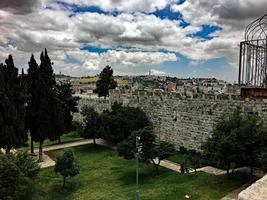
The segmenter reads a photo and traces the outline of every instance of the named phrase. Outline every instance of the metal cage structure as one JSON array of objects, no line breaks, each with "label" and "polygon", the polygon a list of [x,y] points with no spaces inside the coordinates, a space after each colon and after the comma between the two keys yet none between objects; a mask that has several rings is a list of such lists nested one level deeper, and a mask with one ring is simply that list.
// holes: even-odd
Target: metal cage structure
[{"label": "metal cage structure", "polygon": [[267,13],[265,15],[257,19],[247,26],[245,33],[245,41],[240,42],[240,50],[239,71],[239,77],[238,81],[240,86],[250,88],[267,88]]}]

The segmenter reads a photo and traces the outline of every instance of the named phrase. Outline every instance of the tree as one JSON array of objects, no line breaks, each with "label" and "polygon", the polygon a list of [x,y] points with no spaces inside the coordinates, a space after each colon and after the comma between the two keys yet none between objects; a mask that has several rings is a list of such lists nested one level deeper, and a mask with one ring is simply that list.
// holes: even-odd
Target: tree
[{"label": "tree", "polygon": [[33,144],[33,139],[34,135],[33,134],[37,131],[38,125],[37,123],[32,123],[36,121],[31,121],[37,116],[38,106],[38,94],[40,87],[38,87],[40,78],[39,67],[34,57],[34,55],[32,55],[29,62],[28,63],[29,67],[28,69],[28,73],[26,77],[27,88],[27,92],[29,96],[29,100],[28,105],[26,108],[26,124],[27,130],[30,130],[31,140],[31,151],[32,155],[34,153]]},{"label": "tree", "polygon": [[5,149],[8,154],[12,147],[19,147],[26,143],[27,139],[27,133],[25,127],[25,106],[27,98],[25,92],[25,85],[22,78],[18,74],[18,70],[15,66],[11,54],[5,61],[6,65],[0,64],[0,125],[0,147]]},{"label": "tree", "polygon": [[32,180],[33,177],[37,176],[40,168],[37,162],[30,156],[29,156],[27,152],[19,152],[15,154],[10,154],[0,155],[0,200],[8,200],[25,199],[23,195],[27,195],[27,188]]},{"label": "tree", "polygon": [[187,167],[189,172],[189,169],[193,169],[195,174],[197,174],[197,170],[201,165],[201,155],[200,153],[193,150],[189,150],[189,152],[188,150],[184,157],[184,165],[186,169]]},{"label": "tree", "polygon": [[75,160],[75,156],[73,151],[69,149],[66,149],[63,154],[57,158],[54,170],[56,173],[60,173],[61,176],[63,176],[63,183],[62,188],[65,188],[66,180],[67,177],[72,177],[78,174],[79,174],[79,167]]},{"label": "tree", "polygon": [[135,158],[136,150],[136,137],[139,136],[140,138],[140,143],[142,146],[142,153],[140,154],[140,158],[144,161],[148,161],[152,163],[155,168],[157,175],[159,174],[159,167],[160,163],[162,160],[167,158],[175,153],[175,149],[173,145],[166,142],[161,141],[157,143],[156,141],[156,137],[153,133],[152,129],[148,127],[145,127],[145,128],[135,131],[128,137],[126,141],[121,142],[118,146],[118,151],[119,155],[128,160]]},{"label": "tree", "polygon": [[40,167],[36,160],[31,156],[26,152],[28,151],[23,151],[25,152],[19,152],[14,155],[11,155],[10,158],[13,162],[20,170],[22,174],[26,177],[31,178],[36,177],[40,170]]},{"label": "tree", "polygon": [[102,71],[100,74],[99,79],[96,84],[96,87],[95,92],[99,94],[98,95],[99,97],[104,96],[104,97],[108,96],[109,92],[109,89],[115,89],[117,85],[117,83],[114,79],[113,75],[113,71],[111,67],[110,66],[106,66]]},{"label": "tree", "polygon": [[21,198],[25,190],[25,185],[26,181],[18,166],[10,159],[8,155],[0,155],[0,199],[3,200],[14,200],[23,199]]},{"label": "tree", "polygon": [[83,107],[82,108],[82,112],[81,112],[84,117],[84,130],[82,133],[82,137],[88,139],[93,139],[94,143],[95,146],[96,144],[96,138],[100,138],[101,134],[103,131],[103,127],[102,127],[100,115],[94,110],[94,108],[86,106],[85,106]]},{"label": "tree", "polygon": [[219,121],[215,127],[212,137],[208,139],[206,143],[204,143],[203,148],[203,156],[207,161],[211,161],[216,164],[227,169],[228,176],[230,175],[229,171],[232,167],[232,173],[236,167],[243,166],[247,166],[247,165],[251,167],[251,175],[253,175],[253,168],[259,164],[259,158],[265,143],[262,141],[266,141],[265,136],[263,125],[259,118],[253,114],[241,114],[240,108],[237,108],[234,112],[223,116],[223,118]]},{"label": "tree", "polygon": [[73,129],[73,127],[72,123],[73,117],[72,113],[77,112],[78,112],[77,103],[77,102],[79,98],[77,97],[73,97],[72,94],[71,84],[69,83],[57,83],[54,89],[56,105],[57,108],[54,109],[55,112],[54,115],[56,122],[58,122],[57,127],[56,125],[57,129],[55,132],[54,130],[55,134],[51,139],[51,140],[58,139],[58,143],[60,143],[60,138],[64,133],[68,132]]},{"label": "tree", "polygon": [[39,142],[39,161],[41,162],[43,159],[43,143],[49,136],[54,135],[57,130],[58,121],[55,117],[55,113],[57,113],[58,106],[57,108],[58,103],[56,100],[54,92],[54,88],[56,84],[51,61],[47,53],[46,48],[44,54],[42,51],[40,58],[41,62],[39,68],[35,63],[33,55],[29,64],[28,79],[29,90],[28,90],[31,97],[29,102],[27,111],[28,114],[27,119],[28,123],[28,127],[30,131],[32,137],[35,142]]},{"label": "tree", "polygon": [[133,131],[138,130],[147,126],[150,126],[150,123],[146,115],[143,111],[138,108],[129,107],[127,106],[123,107],[121,104],[115,103],[112,107],[112,111],[106,111],[101,114],[101,123],[104,128],[104,133],[103,138],[110,142],[110,143],[117,144],[122,141],[127,139],[128,137]]}]

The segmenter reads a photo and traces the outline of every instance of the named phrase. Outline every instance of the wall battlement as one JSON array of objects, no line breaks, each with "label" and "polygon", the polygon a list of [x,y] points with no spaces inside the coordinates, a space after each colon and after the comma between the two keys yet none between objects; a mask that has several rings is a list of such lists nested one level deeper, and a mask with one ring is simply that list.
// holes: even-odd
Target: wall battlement
[{"label": "wall battlement", "polygon": [[[155,129],[155,133],[159,139],[173,143],[178,148],[183,146],[189,149],[194,149],[198,150],[203,142],[209,137],[211,136],[214,125],[225,112],[232,112],[237,106],[241,106],[243,112],[256,113],[260,116],[267,119],[267,103],[260,100],[242,100],[240,96],[232,95],[203,95],[188,96],[175,93],[154,92],[144,91],[137,91],[129,93],[122,92],[118,90],[112,90],[108,99],[99,98],[95,99],[82,98],[79,102],[79,108],[85,105],[93,106],[99,113],[106,109],[110,109],[112,104],[115,102],[119,102],[126,106],[139,107],[147,114]],[[76,115],[76,118],[81,119],[81,116]]]}]

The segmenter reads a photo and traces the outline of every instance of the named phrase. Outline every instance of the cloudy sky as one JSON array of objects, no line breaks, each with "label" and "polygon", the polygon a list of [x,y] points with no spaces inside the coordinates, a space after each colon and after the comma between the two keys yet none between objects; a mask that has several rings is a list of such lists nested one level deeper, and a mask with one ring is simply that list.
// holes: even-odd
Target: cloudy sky
[{"label": "cloudy sky", "polygon": [[41,51],[46,47],[54,64],[55,72],[76,76],[97,74],[106,65],[112,65],[116,74],[124,75],[147,74],[150,69],[155,74],[182,77],[215,77],[233,82],[237,80],[239,43],[244,37],[244,29],[248,23],[267,12],[266,0],[0,0],[0,61],[4,61],[8,54],[12,54],[18,68],[27,68],[27,64],[32,52],[38,60]]}]

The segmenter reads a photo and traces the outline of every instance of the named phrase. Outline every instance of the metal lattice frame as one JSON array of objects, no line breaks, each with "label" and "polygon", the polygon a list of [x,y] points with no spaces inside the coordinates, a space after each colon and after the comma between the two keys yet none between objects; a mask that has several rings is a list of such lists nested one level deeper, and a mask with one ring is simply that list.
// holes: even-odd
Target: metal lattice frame
[{"label": "metal lattice frame", "polygon": [[267,14],[250,23],[246,28],[245,35],[245,41],[240,43],[240,51],[239,72],[239,84],[248,87],[262,87],[267,88]]}]

